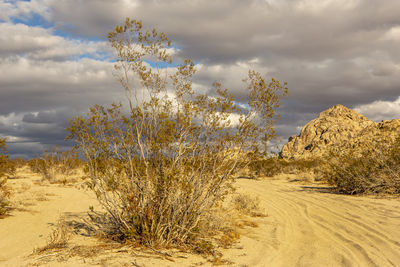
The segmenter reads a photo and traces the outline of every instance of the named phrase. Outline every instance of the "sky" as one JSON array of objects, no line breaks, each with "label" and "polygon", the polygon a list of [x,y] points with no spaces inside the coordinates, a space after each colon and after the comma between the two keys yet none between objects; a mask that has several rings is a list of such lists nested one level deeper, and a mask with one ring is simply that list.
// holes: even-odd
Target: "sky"
[{"label": "sky", "polygon": [[196,64],[198,71],[194,81],[197,88],[209,89],[214,81],[220,82],[229,89],[239,101],[245,102],[245,86],[242,81],[250,68],[259,71],[264,77],[287,81],[290,93],[279,110],[281,115],[276,126],[278,138],[276,143],[285,142],[290,135],[298,134],[303,125],[317,116],[322,111],[336,104],[341,104],[354,109],[373,120],[400,118],[400,0],[181,0],[42,0],[18,1],[0,0],[0,137],[6,137],[9,153],[14,157],[22,156],[27,158],[40,155],[44,149],[57,145],[66,150],[73,144],[64,141],[69,118],[87,113],[89,107],[99,103],[105,105],[123,100],[123,89],[113,75],[113,54],[106,37],[108,32],[124,21],[126,17],[142,20],[145,27],[160,29],[172,40],[178,56],[191,58]]}]

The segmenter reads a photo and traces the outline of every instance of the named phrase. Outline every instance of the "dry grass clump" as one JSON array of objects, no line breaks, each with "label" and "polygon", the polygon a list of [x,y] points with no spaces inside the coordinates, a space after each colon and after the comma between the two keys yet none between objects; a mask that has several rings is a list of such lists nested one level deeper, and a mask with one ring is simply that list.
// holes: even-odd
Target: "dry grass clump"
[{"label": "dry grass clump", "polygon": [[237,242],[240,237],[240,235],[237,230],[236,224],[237,220],[236,216],[232,212],[232,210],[227,209],[219,205],[215,208],[199,223],[199,232],[200,238],[192,245],[190,249],[196,253],[217,257],[221,254],[218,252],[218,248],[226,248],[230,247]]},{"label": "dry grass clump", "polygon": [[243,194],[236,194],[231,201],[232,204],[234,209],[238,211],[239,213],[251,216],[252,217],[261,217],[265,216],[260,207],[260,201],[258,197],[253,197],[249,195]]},{"label": "dry grass clump", "polygon": [[77,172],[77,170],[83,166],[83,162],[79,159],[78,154],[74,151],[70,151],[60,152],[57,147],[50,150],[46,150],[41,157],[31,159],[28,164],[32,172],[37,173],[41,175],[43,180],[47,180],[51,183],[59,183],[66,184],[67,180],[66,177],[71,175]]},{"label": "dry grass clump", "polygon": [[400,136],[395,142],[381,143],[368,148],[363,151],[359,152],[352,151],[344,153],[332,153],[329,159],[319,169],[319,174],[324,180],[337,187],[338,192],[349,194],[376,193],[400,194]]},{"label": "dry grass clump", "polygon": [[63,249],[67,248],[71,236],[71,232],[63,218],[60,218],[56,225],[55,229],[51,233],[48,238],[47,244],[42,247],[34,249],[34,253],[39,254],[41,254],[45,252]]},{"label": "dry grass clump", "polygon": [[293,160],[289,160],[283,159],[276,155],[265,158],[259,158],[249,163],[249,171],[257,176],[262,175],[269,177],[272,177],[279,174],[296,174],[308,172],[312,171],[316,167],[321,163],[317,160],[299,159]]}]

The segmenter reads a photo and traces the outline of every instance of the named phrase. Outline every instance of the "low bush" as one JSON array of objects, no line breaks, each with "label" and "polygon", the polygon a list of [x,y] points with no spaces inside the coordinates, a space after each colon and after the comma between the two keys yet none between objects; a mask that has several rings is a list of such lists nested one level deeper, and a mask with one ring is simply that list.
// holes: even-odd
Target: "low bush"
[{"label": "low bush", "polygon": [[28,164],[32,172],[40,174],[44,180],[47,180],[52,183],[57,182],[57,175],[63,175],[65,176],[70,175],[83,165],[82,161],[79,158],[78,154],[74,151],[70,151],[60,152],[57,147],[51,149],[44,152],[41,157],[31,159]]},{"label": "low bush", "polygon": [[5,214],[7,212],[9,204],[8,197],[9,196],[9,192],[6,187],[6,179],[0,177],[0,216]]},{"label": "low bush", "polygon": [[21,157],[16,157],[18,158],[14,158],[10,160],[11,162],[15,167],[16,168],[21,168],[25,166],[27,166],[28,162],[27,160]]},{"label": "low bush", "polygon": [[248,215],[254,217],[258,217],[262,215],[260,208],[260,201],[258,197],[252,197],[248,195],[242,194],[238,194],[233,197],[232,201],[233,208],[239,212],[239,213]]},{"label": "low bush", "polygon": [[284,173],[285,174],[296,174],[304,172],[308,172],[314,170],[319,164],[318,160],[299,159],[293,160],[294,159],[289,160],[283,159],[278,156],[274,155],[266,158],[259,158],[252,161],[249,165],[249,171],[253,174],[257,176],[261,175],[269,177]]},{"label": "low bush", "polygon": [[9,208],[9,200],[8,202],[9,191],[6,185],[7,179],[10,176],[15,174],[15,165],[11,163],[7,154],[6,145],[6,140],[4,139],[0,139],[0,215],[4,215],[7,211]]},{"label": "low bush", "polygon": [[321,166],[319,173],[320,176],[329,183],[337,187],[338,192],[349,194],[377,193],[400,194],[400,137],[394,142],[384,143],[370,142],[374,144],[373,147],[367,147],[362,151],[349,151],[342,153],[335,152],[331,154],[330,158]]}]

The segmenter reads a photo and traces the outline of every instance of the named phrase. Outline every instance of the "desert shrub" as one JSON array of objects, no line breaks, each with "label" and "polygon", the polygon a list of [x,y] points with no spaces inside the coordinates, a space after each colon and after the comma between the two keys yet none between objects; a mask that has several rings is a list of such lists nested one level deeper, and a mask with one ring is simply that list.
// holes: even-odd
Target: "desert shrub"
[{"label": "desert shrub", "polygon": [[9,193],[9,191],[6,186],[7,178],[15,173],[15,168],[14,164],[11,163],[7,154],[6,145],[6,139],[0,139],[0,215],[2,215],[6,213],[8,209],[9,203],[8,199]]},{"label": "desert shrub", "polygon": [[57,147],[56,147],[49,150],[45,150],[41,156],[36,158],[31,159],[28,164],[32,172],[40,174],[43,178],[45,180],[52,182],[56,181],[56,176],[60,174],[63,175],[69,175],[73,173],[77,169],[83,165],[82,161],[80,160],[77,152],[72,150],[65,151],[63,152],[59,151]]},{"label": "desert shrub", "polygon": [[244,215],[252,217],[266,217],[267,215],[264,210],[261,209],[260,203],[260,199],[256,196],[252,196],[245,194],[235,194],[231,200],[231,204],[233,208],[233,210],[237,211],[240,215]]},{"label": "desert shrub", "polygon": [[291,173],[296,174],[304,172],[308,172],[314,170],[319,164],[319,160],[309,159],[294,159],[286,160],[274,155],[264,158],[257,158],[253,160],[253,161],[249,163],[249,171],[257,176],[262,175],[269,177],[283,173],[287,174]]},{"label": "desert shrub", "polygon": [[237,195],[233,197],[232,201],[233,207],[241,213],[250,215],[253,213],[259,212],[260,208],[259,199],[256,197],[252,197],[248,195],[242,194],[237,194]]},{"label": "desert shrub", "polygon": [[11,162],[15,167],[16,168],[21,168],[27,165],[28,163],[29,162],[25,159],[21,157],[17,157],[12,159],[11,158]]},{"label": "desert shrub", "polygon": [[87,117],[77,117],[70,121],[68,138],[74,139],[86,161],[92,188],[113,222],[114,230],[122,240],[128,239],[143,245],[151,246],[199,244],[199,228],[207,213],[229,190],[233,175],[238,168],[244,166],[247,159],[259,145],[274,136],[274,118],[282,96],[287,94],[287,87],[273,78],[269,83],[256,71],[249,71],[246,81],[249,97],[248,105],[244,107],[237,106],[232,95],[217,82],[207,94],[196,94],[192,85],[192,77],[196,71],[194,62],[186,60],[170,67],[160,67],[172,63],[172,58],[168,52],[172,44],[165,35],[154,29],[150,31],[143,29],[141,22],[127,19],[123,26],[119,26],[107,36],[118,57],[114,71],[126,93],[128,105],[114,104],[108,108],[97,105],[91,108]]},{"label": "desert shrub", "polygon": [[381,193],[400,194],[400,137],[394,142],[384,143],[370,142],[374,143],[373,147],[368,146],[362,151],[349,151],[342,153],[332,152],[329,159],[321,167],[319,172],[322,178],[331,184],[337,187],[337,191],[348,194],[373,193]]},{"label": "desert shrub", "polygon": [[5,214],[7,212],[9,204],[8,198],[9,192],[6,187],[6,182],[7,180],[3,178],[0,178],[0,216]]}]

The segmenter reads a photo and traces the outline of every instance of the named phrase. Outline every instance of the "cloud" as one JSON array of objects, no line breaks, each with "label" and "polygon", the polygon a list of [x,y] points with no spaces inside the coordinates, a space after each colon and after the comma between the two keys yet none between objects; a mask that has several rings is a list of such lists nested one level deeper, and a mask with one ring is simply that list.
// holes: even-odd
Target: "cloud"
[{"label": "cloud", "polygon": [[356,106],[355,109],[358,112],[375,121],[387,120],[394,119],[399,119],[400,117],[400,98],[399,96],[396,100],[392,101],[384,101],[380,100],[374,101],[372,103]]},{"label": "cloud", "polygon": [[48,110],[59,107],[81,110],[95,103],[103,103],[111,101],[120,101],[122,92],[118,83],[112,74],[113,64],[108,62],[94,60],[85,58],[78,61],[42,61],[23,58],[8,58],[6,59],[0,59],[0,95],[1,102],[0,109],[0,114],[6,115],[12,112],[18,113],[25,112],[34,112],[44,110]]},{"label": "cloud", "polygon": [[17,9],[13,4],[8,2],[9,1],[4,1],[0,2],[0,21],[7,21],[9,20],[11,16],[13,16],[17,14]]},{"label": "cloud", "polygon": [[101,57],[111,53],[111,51],[107,42],[99,42],[75,40],[63,38],[63,37],[54,35],[52,30],[39,27],[35,27],[22,24],[14,24],[6,22],[8,23],[0,23],[0,31],[3,33],[0,37],[0,55],[2,58],[16,55],[43,60],[66,60],[70,58],[82,56],[83,55],[89,57]]}]

